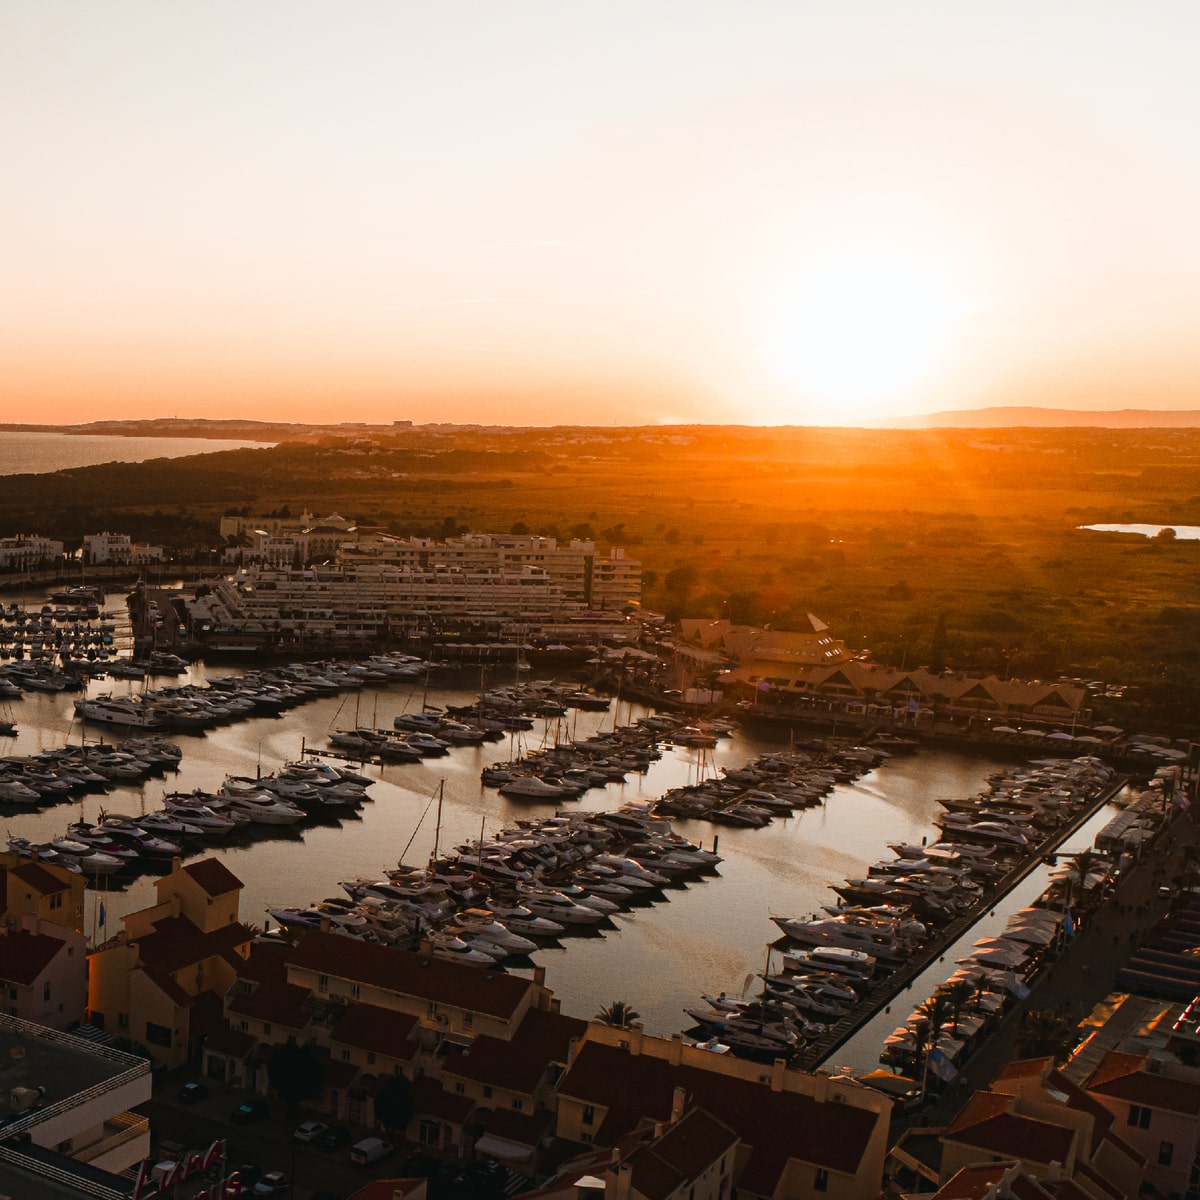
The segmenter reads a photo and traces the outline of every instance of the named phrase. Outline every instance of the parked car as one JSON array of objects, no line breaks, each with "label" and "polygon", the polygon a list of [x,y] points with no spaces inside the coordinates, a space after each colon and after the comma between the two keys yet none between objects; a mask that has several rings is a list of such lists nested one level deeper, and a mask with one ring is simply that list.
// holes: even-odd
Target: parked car
[{"label": "parked car", "polygon": [[253,1196],[266,1196],[283,1195],[290,1189],[290,1183],[287,1177],[282,1171],[274,1170],[263,1174],[253,1188]]},{"label": "parked car", "polygon": [[358,1165],[366,1165],[380,1160],[391,1154],[395,1147],[391,1143],[377,1137],[372,1136],[362,1139],[351,1148],[350,1155],[351,1161]]},{"label": "parked car", "polygon": [[197,1081],[189,1081],[182,1086],[178,1094],[178,1100],[183,1103],[188,1104],[200,1101],[208,1096],[208,1089],[205,1084]]},{"label": "parked car", "polygon": [[350,1130],[345,1125],[330,1125],[316,1138],[316,1144],[321,1150],[332,1151],[339,1150],[349,1145],[352,1137]]},{"label": "parked car", "polygon": [[323,1133],[328,1129],[328,1125],[320,1121],[306,1121],[296,1127],[293,1132],[293,1140],[302,1143],[311,1143],[318,1140]]},{"label": "parked car", "polygon": [[229,1119],[232,1124],[239,1125],[246,1125],[258,1122],[268,1115],[268,1106],[265,1099],[253,1097],[238,1106],[231,1114]]}]

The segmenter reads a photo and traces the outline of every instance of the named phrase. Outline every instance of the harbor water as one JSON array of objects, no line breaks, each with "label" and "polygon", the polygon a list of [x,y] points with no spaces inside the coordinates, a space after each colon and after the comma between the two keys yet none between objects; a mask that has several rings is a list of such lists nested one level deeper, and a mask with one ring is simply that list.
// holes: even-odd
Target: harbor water
[{"label": "harbor water", "polygon": [[[770,915],[804,916],[838,900],[829,887],[892,855],[887,843],[936,838],[937,797],[974,794],[1002,764],[986,756],[935,748],[890,759],[852,783],[836,786],[822,804],[760,829],[720,827],[693,819],[675,821],[678,832],[709,847],[719,833],[720,874],[664,893],[664,900],[615,915],[613,928],[565,939],[534,954],[568,1014],[588,1017],[613,1000],[625,1000],[641,1014],[648,1033],[669,1034],[691,1024],[683,1009],[696,1006],[703,992],[750,993],[778,931]],[[338,882],[364,875],[375,877],[400,861],[421,865],[437,845],[443,853],[522,820],[551,815],[555,806],[508,801],[479,782],[482,767],[561,736],[579,737],[632,720],[648,710],[622,702],[606,713],[572,712],[569,718],[540,720],[519,746],[509,742],[454,748],[447,757],[364,769],[376,782],[357,818],[280,832],[278,827],[250,842],[205,850],[223,860],[243,883],[242,919],[263,926],[267,907],[293,906],[343,894]],[[427,688],[393,687],[318,699],[275,718],[255,718],[195,736],[179,735],[183,756],[179,773],[35,811],[8,810],[5,832],[39,841],[62,834],[70,820],[96,820],[101,810],[137,814],[161,808],[164,791],[215,790],[227,775],[268,774],[309,748],[324,748],[332,731],[362,725],[390,728],[396,714],[472,701],[480,680],[463,675]],[[648,772],[585,794],[562,808],[609,809],[744,763],[780,745],[741,729],[710,751],[670,746]],[[0,742],[1,754],[26,754],[100,736],[73,719],[72,694],[30,693],[10,707],[20,734]],[[122,889],[89,892],[88,933],[100,940],[119,931],[121,915],[155,901],[153,876],[141,876]],[[88,694],[137,692],[143,685],[102,679],[89,683]],[[231,671],[196,663],[188,676],[158,683],[200,682]],[[434,795],[445,782],[440,829]]]}]

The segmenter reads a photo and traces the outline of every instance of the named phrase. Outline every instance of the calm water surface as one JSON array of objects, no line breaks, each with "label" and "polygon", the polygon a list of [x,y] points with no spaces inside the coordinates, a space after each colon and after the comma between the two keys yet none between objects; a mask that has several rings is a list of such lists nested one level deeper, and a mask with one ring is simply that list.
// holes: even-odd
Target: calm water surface
[{"label": "calm water surface", "polygon": [[50,472],[111,462],[140,462],[158,458],[175,458],[204,453],[244,448],[268,448],[272,443],[224,439],[121,437],[90,435],[72,435],[42,432],[16,432],[0,431],[0,475]]},{"label": "calm water surface", "polygon": [[[838,899],[828,886],[858,873],[878,858],[891,856],[888,841],[917,841],[933,833],[937,797],[973,794],[998,767],[994,760],[939,750],[893,759],[851,785],[838,786],[821,805],[761,829],[720,829],[721,875],[666,891],[668,900],[615,916],[616,928],[539,950],[534,957],[568,1013],[587,1017],[612,999],[627,999],[643,1016],[647,1031],[666,1034],[690,1025],[682,1010],[706,991],[740,993],[750,976],[764,968],[768,944],[779,935],[769,916],[806,914]],[[400,860],[421,864],[434,846],[437,784],[446,781],[440,843],[443,851],[524,818],[551,815],[552,806],[513,804],[479,783],[480,768],[510,754],[506,742],[458,748],[440,760],[365,768],[377,781],[359,819],[268,836],[252,845],[212,849],[244,883],[242,919],[262,925],[266,907],[297,905],[340,894],[339,880],[380,873]],[[130,813],[159,809],[164,790],[215,789],[227,774],[267,773],[300,756],[303,745],[324,746],[330,731],[358,723],[388,726],[399,712],[421,708],[422,692],[393,688],[321,699],[273,719],[253,719],[196,737],[182,736],[183,759],[179,775],[6,819],[8,833],[40,839],[61,833],[71,819],[95,820],[101,807]],[[740,765],[773,745],[744,732],[722,742],[715,752],[670,748],[645,776],[631,775],[625,784],[590,790],[576,806],[586,809],[614,808],[631,797],[653,797],[725,765]],[[81,738],[69,696],[32,693],[11,707],[21,730],[17,739],[0,743],[0,753],[27,753]],[[121,914],[154,902],[153,877],[145,877],[104,897],[109,935],[117,931]],[[429,704],[467,703],[477,689],[465,679],[457,686],[431,688]],[[571,716],[571,731],[579,737],[613,723],[611,713]],[[676,829],[710,846],[719,828],[706,822],[676,821]],[[91,682],[89,691],[137,691],[139,685],[111,680]],[[229,671],[197,664],[191,671],[194,682]],[[646,711],[622,703],[618,718],[623,724]],[[527,738],[531,746],[555,732],[541,723]],[[95,893],[87,920],[96,927]]]}]

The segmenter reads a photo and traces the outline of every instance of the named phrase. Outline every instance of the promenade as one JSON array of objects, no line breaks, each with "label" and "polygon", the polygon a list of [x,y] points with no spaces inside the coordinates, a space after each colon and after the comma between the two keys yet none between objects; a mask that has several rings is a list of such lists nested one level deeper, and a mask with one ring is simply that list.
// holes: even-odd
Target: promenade
[{"label": "promenade", "polygon": [[905,1128],[942,1128],[951,1122],[972,1092],[986,1089],[1005,1065],[1016,1057],[1023,1016],[1033,1011],[1047,1011],[1079,1022],[1116,988],[1116,976],[1135,949],[1149,941],[1153,930],[1169,913],[1173,897],[1160,895],[1160,888],[1170,888],[1176,895],[1183,880],[1185,847],[1200,843],[1200,824],[1194,807],[1187,812],[1179,811],[1142,850],[1139,858],[1095,909],[1083,915],[1075,937],[1067,941],[1055,960],[1043,969],[1032,983],[1029,995],[1011,1008],[997,1027],[961,1066],[961,1077],[954,1085],[945,1085],[918,1109],[906,1113],[897,1108],[893,1120],[893,1142]]}]

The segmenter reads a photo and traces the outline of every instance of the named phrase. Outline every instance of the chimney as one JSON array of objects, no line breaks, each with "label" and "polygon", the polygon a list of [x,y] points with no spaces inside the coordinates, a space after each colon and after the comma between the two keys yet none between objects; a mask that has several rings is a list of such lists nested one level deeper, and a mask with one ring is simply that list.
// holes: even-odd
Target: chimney
[{"label": "chimney", "polygon": [[178,856],[172,857],[171,868],[171,873],[174,874],[179,872],[182,868],[182,858]]},{"label": "chimney", "polygon": [[546,970],[544,966],[540,965],[535,965],[533,972],[533,982],[537,987],[545,987]]},{"label": "chimney", "polygon": [[684,1088],[676,1086],[673,1091],[670,1123],[674,1126],[683,1116],[686,1103],[686,1093]]},{"label": "chimney", "polygon": [[617,1168],[612,1200],[630,1200],[632,1189],[632,1166],[627,1163],[623,1163]]}]

